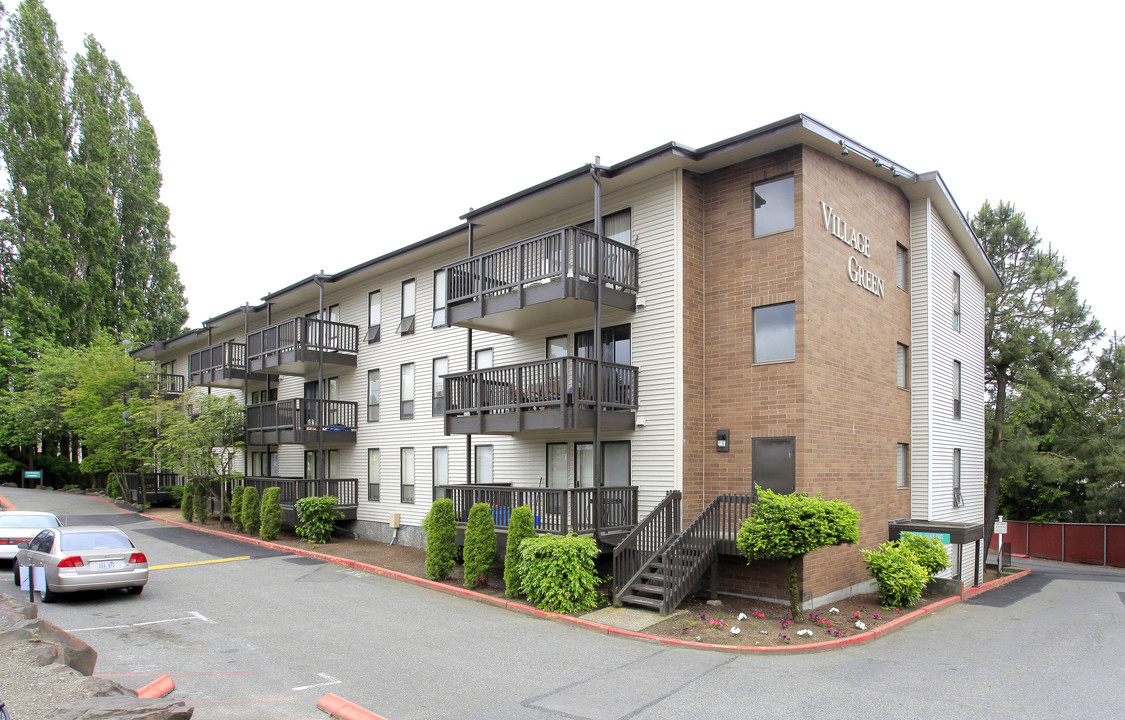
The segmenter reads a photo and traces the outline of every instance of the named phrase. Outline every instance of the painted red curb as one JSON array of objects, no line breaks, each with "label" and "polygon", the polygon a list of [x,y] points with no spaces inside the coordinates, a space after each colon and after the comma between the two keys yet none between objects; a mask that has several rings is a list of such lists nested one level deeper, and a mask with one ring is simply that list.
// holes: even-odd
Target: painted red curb
[{"label": "painted red curb", "polygon": [[332,716],[341,718],[343,720],[387,720],[381,716],[362,707],[328,692],[318,701],[317,707]]},{"label": "painted red curb", "polygon": [[175,684],[169,675],[163,675],[137,691],[137,696],[141,698],[161,698],[172,692],[175,688]]},{"label": "painted red curb", "polygon": [[7,511],[16,509],[14,505],[7,500],[3,495],[0,495],[0,510],[4,510]]}]

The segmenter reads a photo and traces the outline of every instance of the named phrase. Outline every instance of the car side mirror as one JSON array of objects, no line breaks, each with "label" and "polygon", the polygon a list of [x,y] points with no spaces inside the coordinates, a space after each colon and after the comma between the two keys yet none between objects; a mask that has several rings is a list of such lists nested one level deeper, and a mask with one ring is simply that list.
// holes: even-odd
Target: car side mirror
[{"label": "car side mirror", "polygon": [[26,542],[22,542],[24,543],[19,543],[17,546],[18,549],[28,549],[30,545],[30,543]]}]

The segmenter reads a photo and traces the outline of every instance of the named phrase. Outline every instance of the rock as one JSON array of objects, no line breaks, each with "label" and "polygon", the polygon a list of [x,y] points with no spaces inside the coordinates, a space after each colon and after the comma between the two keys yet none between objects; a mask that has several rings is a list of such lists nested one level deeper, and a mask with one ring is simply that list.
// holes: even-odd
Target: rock
[{"label": "rock", "polygon": [[86,700],[75,701],[63,704],[47,715],[45,720],[191,720],[194,710],[183,702],[158,699],[147,699],[124,697],[97,697]]},{"label": "rock", "polygon": [[14,596],[0,595],[0,632],[7,629],[24,620],[32,620],[38,617],[38,605],[30,603],[21,595]]},{"label": "rock", "polygon": [[0,634],[0,643],[15,642],[24,642],[43,643],[42,647],[37,654],[41,664],[57,662],[67,665],[84,675],[92,675],[96,664],[98,654],[85,642],[42,619],[22,620]]},{"label": "rock", "polygon": [[722,606],[723,604],[722,600],[716,599],[714,600],[707,600],[705,605],[712,606]]}]

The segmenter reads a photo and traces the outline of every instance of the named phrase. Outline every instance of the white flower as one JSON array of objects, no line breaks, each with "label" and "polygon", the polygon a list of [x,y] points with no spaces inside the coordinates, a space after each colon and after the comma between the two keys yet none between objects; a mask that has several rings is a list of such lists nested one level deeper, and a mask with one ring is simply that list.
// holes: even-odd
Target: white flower
[{"label": "white flower", "polygon": [[743,621],[747,619],[747,615],[744,613],[740,612],[736,619],[739,621]]},{"label": "white flower", "polygon": [[769,631],[765,630],[760,630],[760,634],[767,635],[769,634]]},{"label": "white flower", "polygon": [[797,630],[797,634],[801,636],[807,636],[811,637],[813,634],[812,630],[806,629]]},{"label": "white flower", "polygon": [[735,626],[731,627],[730,631],[732,635],[736,635],[740,634],[741,631],[739,627]]},{"label": "white flower", "polygon": [[829,611],[830,614],[838,614],[841,612],[837,609],[839,608],[832,607]]},{"label": "white flower", "polygon": [[865,630],[867,628],[866,624],[862,621],[861,620],[857,620],[855,624],[856,627],[861,630]]}]

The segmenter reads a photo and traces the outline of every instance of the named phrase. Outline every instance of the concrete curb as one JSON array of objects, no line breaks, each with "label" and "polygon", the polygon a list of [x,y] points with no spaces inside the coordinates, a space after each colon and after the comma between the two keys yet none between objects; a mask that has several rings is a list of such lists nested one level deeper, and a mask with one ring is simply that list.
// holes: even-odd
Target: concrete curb
[{"label": "concrete curb", "polygon": [[332,716],[347,720],[387,720],[381,716],[333,694],[329,693],[323,696],[317,703],[318,708]]},{"label": "concrete curb", "polygon": [[[145,518],[213,534],[271,549],[305,556],[386,577],[528,615],[569,623],[592,631],[669,645],[733,653],[798,654],[823,651],[868,642],[882,635],[904,627],[933,612],[999,587],[1031,574],[1030,568],[963,591],[961,595],[953,596],[907,613],[881,626],[855,636],[805,645],[763,647],[751,646],[730,646],[660,637],[614,627],[576,617],[544,611],[527,605],[420,578],[379,567],[303,549],[286,546],[158,517],[141,514]],[[104,498],[96,498],[125,512],[131,512]]]},{"label": "concrete curb", "polygon": [[161,698],[166,696],[172,692],[175,688],[175,684],[169,675],[163,675],[155,680],[136,691],[138,697],[148,699]]}]

